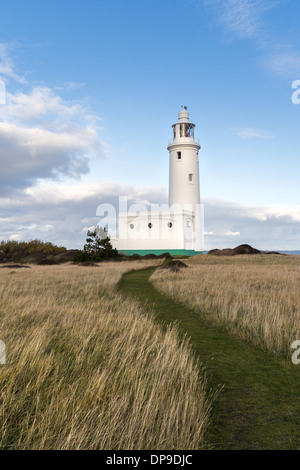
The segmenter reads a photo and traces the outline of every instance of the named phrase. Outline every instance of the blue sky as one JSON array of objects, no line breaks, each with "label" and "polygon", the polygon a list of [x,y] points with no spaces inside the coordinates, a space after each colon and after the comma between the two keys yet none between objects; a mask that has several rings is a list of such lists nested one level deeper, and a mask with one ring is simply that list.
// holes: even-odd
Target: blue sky
[{"label": "blue sky", "polygon": [[39,238],[72,247],[81,246],[87,228],[97,223],[96,208],[102,202],[116,202],[119,195],[130,195],[133,201],[166,202],[168,186],[168,154],[166,147],[181,104],[188,107],[202,146],[200,161],[201,198],[205,208],[205,249],[249,243],[261,249],[300,249],[299,135],[300,107],[292,103],[292,82],[300,79],[300,38],[299,25],[300,3],[295,0],[112,0],[50,0],[14,0],[1,5],[0,60],[0,77],[6,84],[6,104],[0,105],[0,239],[23,239]]}]

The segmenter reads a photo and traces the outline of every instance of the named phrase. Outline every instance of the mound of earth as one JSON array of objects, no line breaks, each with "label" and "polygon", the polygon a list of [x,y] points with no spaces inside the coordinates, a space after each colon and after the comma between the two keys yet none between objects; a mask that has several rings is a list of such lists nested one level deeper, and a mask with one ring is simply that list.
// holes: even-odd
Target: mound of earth
[{"label": "mound of earth", "polygon": [[22,269],[23,268],[27,269],[31,269],[31,266],[18,264],[10,264],[8,265],[0,266],[0,268],[18,269]]},{"label": "mound of earth", "polygon": [[145,260],[150,260],[157,259],[157,256],[154,254],[148,254],[144,256],[141,258]]},{"label": "mound of earth", "polygon": [[237,247],[233,249],[233,251],[235,255],[244,254],[260,254],[261,252],[261,251],[254,248],[249,245],[245,244],[244,245],[240,245]]},{"label": "mound of earth", "polygon": [[170,262],[164,265],[159,268],[160,269],[168,270],[172,272],[177,272],[182,269],[184,268],[188,268],[188,266],[184,263],[179,260],[173,260],[175,261],[170,261]]},{"label": "mound of earth", "polygon": [[128,257],[129,260],[141,260],[142,258],[142,256],[138,254],[133,254],[133,255]]},{"label": "mound of earth", "polygon": [[46,265],[44,266],[52,265],[56,265],[60,264],[54,259],[44,259],[39,261],[35,264],[40,265]]},{"label": "mound of earth", "polygon": [[171,254],[167,252],[160,255],[156,255],[151,253],[143,256],[138,254],[134,254],[130,256],[127,256],[121,255],[122,259],[129,261],[134,260],[146,260],[165,259],[172,259],[174,258],[170,255]]},{"label": "mound of earth", "polygon": [[157,255],[157,259],[173,259],[173,256],[169,255],[171,254],[167,252],[167,253],[162,254],[158,256]]},{"label": "mound of earth", "polygon": [[208,252],[209,255],[220,256],[229,256],[242,255],[263,254],[274,254],[279,255],[280,253],[273,251],[261,251],[250,246],[250,245],[246,244],[242,244],[235,248],[231,249],[230,248],[219,250],[221,249],[215,249]]},{"label": "mound of earth", "polygon": [[249,245],[245,244],[241,245],[237,247],[232,249],[229,248],[220,250],[221,249],[218,249],[212,250],[208,252],[209,255],[220,256],[227,256],[242,255],[259,254],[263,253],[261,251],[254,248]]},{"label": "mound of earth", "polygon": [[79,250],[74,249],[70,249],[63,252],[59,253],[54,256],[54,260],[59,263],[72,262],[75,257],[78,253]]},{"label": "mound of earth", "polygon": [[233,249],[213,249],[208,252],[208,255],[219,256],[234,256]]},{"label": "mound of earth", "polygon": [[78,250],[66,250],[62,251],[50,253],[46,253],[42,251],[36,251],[29,254],[25,253],[14,253],[11,257],[0,252],[0,263],[7,263],[11,262],[29,264],[47,265],[54,264],[58,264],[72,261],[78,252]]},{"label": "mound of earth", "polygon": [[165,253],[160,255],[150,254],[146,255],[141,258],[147,260],[160,259],[173,259],[173,257],[169,254],[171,253]]},{"label": "mound of earth", "polygon": [[93,262],[84,262],[82,263],[75,263],[79,266],[86,267],[99,267],[99,265]]}]

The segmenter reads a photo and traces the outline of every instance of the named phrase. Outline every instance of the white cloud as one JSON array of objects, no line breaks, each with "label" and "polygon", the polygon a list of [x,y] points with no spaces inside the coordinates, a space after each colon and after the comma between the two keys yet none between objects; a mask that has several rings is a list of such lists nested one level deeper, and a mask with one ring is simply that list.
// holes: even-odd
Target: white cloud
[{"label": "white cloud", "polygon": [[0,110],[0,117],[6,121],[21,122],[34,122],[38,121],[46,125],[50,125],[53,123],[46,118],[54,117],[62,122],[62,119],[72,119],[86,113],[82,105],[75,103],[65,103],[62,98],[51,89],[45,86],[43,87],[34,87],[30,92],[26,93],[19,91],[14,94],[7,93],[6,97],[7,101],[7,105]]},{"label": "white cloud", "polygon": [[2,170],[0,176],[1,194],[28,186],[38,179],[43,178],[57,178],[61,175],[77,178],[81,175],[89,172],[89,159],[101,156],[101,150],[104,155],[103,147],[95,129],[89,127],[73,129],[68,131],[51,131],[38,127],[27,128],[9,123],[0,122],[0,159]]},{"label": "white cloud", "polygon": [[12,48],[12,46],[8,44],[2,44],[4,43],[0,44],[0,76],[5,79],[12,79],[17,82],[23,84],[27,83],[27,81],[24,76],[18,74],[15,70],[15,65],[10,55]]},{"label": "white cloud", "polygon": [[81,231],[85,233],[87,233],[87,231],[93,231],[97,228],[95,227],[97,226],[93,225],[89,227],[83,227]]},{"label": "white cloud", "polygon": [[268,132],[253,128],[235,128],[236,129],[233,129],[234,134],[235,134],[242,139],[256,139],[254,138],[263,139],[271,139],[274,135],[270,132]]},{"label": "white cloud", "polygon": [[[19,240],[38,238],[71,248],[82,247],[85,241],[87,230],[96,226],[101,219],[95,215],[99,204],[112,204],[118,213],[119,196],[131,195],[129,205],[146,201],[148,205],[167,203],[167,190],[163,187],[139,187],[99,181],[94,183],[65,185],[54,183],[40,183],[21,192],[12,199],[0,198],[0,239],[7,239],[17,236]],[[202,199],[205,211],[204,228],[205,249],[234,247],[245,242],[256,248],[266,250],[295,249],[299,246],[300,234],[300,206],[280,206],[266,207],[246,206],[233,202],[209,199]]]},{"label": "white cloud", "polygon": [[[0,194],[4,195],[31,186],[38,180],[43,178],[58,179],[62,176],[73,178],[78,178],[89,171],[89,160],[96,158],[105,158],[108,146],[99,136],[98,118],[80,102],[67,102],[50,87],[34,87],[28,92],[21,91],[6,94],[6,106],[0,107],[0,162],[2,170],[0,174]],[[7,48],[0,45],[1,54],[7,53]]]},{"label": "white cloud", "polygon": [[53,225],[48,224],[46,225],[39,225],[35,223],[31,223],[33,224],[25,225],[19,225],[18,228],[19,231],[33,231],[48,232],[54,229]]},{"label": "white cloud", "polygon": [[288,218],[291,222],[295,222],[300,223],[300,207],[298,206],[288,207],[290,206],[279,206],[275,207],[249,208],[248,216],[256,219],[263,222],[267,221],[269,219],[276,219],[280,220],[284,218]]},{"label": "white cloud", "polygon": [[286,4],[286,0],[205,0],[206,6],[211,7],[216,21],[222,25],[227,36],[232,40],[248,39],[252,41],[257,49],[260,53],[261,57],[258,61],[263,68],[274,74],[294,79],[300,71],[300,55],[297,48],[298,36],[295,35],[294,41],[287,35],[276,33],[273,25],[266,15],[271,10],[277,7],[284,7]]},{"label": "white cloud", "polygon": [[278,47],[273,50],[268,57],[264,58],[263,63],[263,67],[277,75],[282,76],[298,77],[300,70],[300,54],[296,51],[292,49],[294,48],[290,45],[286,47]]},{"label": "white cloud", "polygon": [[53,242],[59,245],[63,244],[69,247],[83,247],[87,230],[96,226],[102,218],[96,216],[97,207],[101,204],[112,204],[118,213],[119,196],[130,196],[129,205],[143,201],[149,205],[167,202],[167,193],[166,188],[152,187],[134,187],[130,185],[123,185],[112,182],[98,182],[86,184],[71,184],[65,185],[54,183],[45,183],[41,181],[38,184],[16,194],[14,198],[0,197],[0,212],[2,216],[0,220],[0,239],[8,240],[11,235],[18,235],[19,239],[26,240],[36,238]]},{"label": "white cloud", "polygon": [[58,85],[55,86],[55,89],[60,90],[67,90],[71,91],[79,89],[85,86],[85,83],[80,83],[72,81],[68,82],[63,81],[59,81]]},{"label": "white cloud", "polygon": [[9,240],[16,241],[20,241],[21,239],[21,238],[20,234],[11,234],[9,238]]},{"label": "white cloud", "polygon": [[239,38],[247,37],[245,38],[257,37],[258,33],[263,30],[264,25],[263,18],[264,14],[269,10],[273,8],[276,3],[270,0],[267,2],[264,0],[206,0],[206,5],[214,7],[214,10],[219,22],[223,25],[227,32]]},{"label": "white cloud", "polygon": [[298,249],[300,238],[300,206],[275,206],[263,207],[247,206],[231,202],[211,199],[207,199],[202,201],[205,207],[205,219],[204,223],[205,237],[205,249],[234,247],[238,244],[247,243],[259,249],[266,250],[287,250]]},{"label": "white cloud", "polygon": [[239,232],[233,232],[229,231],[223,234],[226,236],[233,237],[239,236],[242,234]]}]

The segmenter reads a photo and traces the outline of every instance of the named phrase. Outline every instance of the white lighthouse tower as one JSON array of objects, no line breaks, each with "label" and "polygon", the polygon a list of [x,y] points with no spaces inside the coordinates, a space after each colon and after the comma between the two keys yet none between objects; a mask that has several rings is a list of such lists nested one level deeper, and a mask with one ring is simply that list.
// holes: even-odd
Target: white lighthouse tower
[{"label": "white lighthouse tower", "polygon": [[194,255],[202,252],[202,229],[200,203],[199,164],[199,154],[200,146],[199,141],[195,139],[195,125],[189,121],[189,114],[185,106],[179,113],[178,120],[173,126],[173,138],[168,144],[169,156],[169,210],[131,210],[120,212],[118,218],[119,236],[112,240],[114,247],[123,253],[145,255],[150,253],[157,254],[168,252],[175,255],[179,254]]},{"label": "white lighthouse tower", "polygon": [[177,123],[173,125],[173,140],[169,142],[168,149],[170,154],[169,169],[169,206],[176,204],[183,206],[189,206],[194,212],[200,203],[199,170],[199,152],[200,148],[199,140],[195,141],[194,133],[195,125],[189,121],[189,114],[186,107],[179,113]]},{"label": "white lighthouse tower", "polygon": [[190,122],[187,107],[183,107],[178,116],[178,121],[173,126],[173,138],[169,143],[168,147],[169,153],[169,206],[179,205],[183,210],[193,212],[192,220],[186,220],[186,229],[191,229],[194,233],[192,245],[196,252],[202,249],[201,224],[200,195],[199,168],[199,151],[201,147],[198,139],[195,139],[195,124]]}]

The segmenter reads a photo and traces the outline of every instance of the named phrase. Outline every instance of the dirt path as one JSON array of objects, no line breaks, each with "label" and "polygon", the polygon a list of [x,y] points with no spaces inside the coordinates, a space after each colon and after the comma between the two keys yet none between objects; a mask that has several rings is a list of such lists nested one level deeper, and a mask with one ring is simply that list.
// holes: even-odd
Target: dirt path
[{"label": "dirt path", "polygon": [[127,273],[119,283],[119,288],[125,296],[133,296],[146,307],[154,311],[158,320],[165,324],[177,321],[182,332],[187,334],[191,339],[191,344],[206,369],[210,388],[214,390],[222,384],[223,388],[214,402],[208,446],[217,449],[300,449],[300,366],[296,366],[286,360],[281,360],[230,335],[223,329],[207,324],[201,317],[201,313],[192,310],[157,291],[148,280],[155,268]]}]

